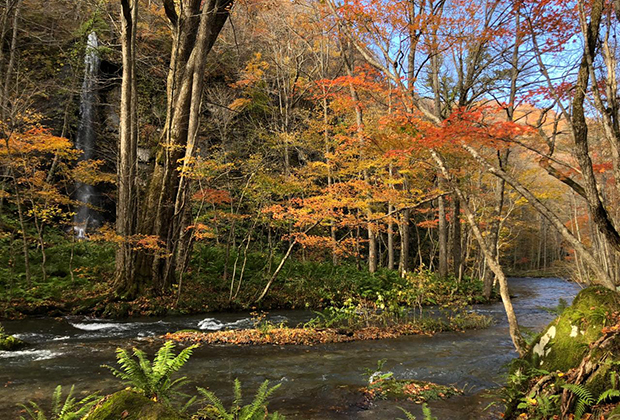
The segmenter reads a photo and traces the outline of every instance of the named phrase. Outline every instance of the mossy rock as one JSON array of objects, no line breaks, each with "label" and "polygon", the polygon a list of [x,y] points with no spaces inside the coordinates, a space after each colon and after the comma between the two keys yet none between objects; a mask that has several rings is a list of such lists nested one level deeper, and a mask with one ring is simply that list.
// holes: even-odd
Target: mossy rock
[{"label": "mossy rock", "polygon": [[418,380],[399,380],[389,379],[379,381],[364,389],[364,393],[369,397],[373,399],[386,399],[396,401],[410,400],[419,403],[430,401],[446,399],[454,395],[459,395],[463,392],[456,388]]},{"label": "mossy rock", "polygon": [[575,298],[573,304],[551,323],[534,342],[527,355],[526,359],[532,366],[549,371],[560,371],[565,372],[572,368],[577,367],[588,350],[589,344],[597,340],[602,335],[602,329],[611,317],[612,313],[620,311],[620,296],[617,292],[598,286],[583,289]]},{"label": "mossy rock", "polygon": [[0,351],[13,351],[21,349],[27,346],[25,342],[13,336],[0,333]]},{"label": "mossy rock", "polygon": [[121,419],[126,420],[184,420],[188,419],[171,408],[147,398],[133,391],[127,390],[123,390],[107,397],[94,408],[85,418],[85,420],[117,420]]}]

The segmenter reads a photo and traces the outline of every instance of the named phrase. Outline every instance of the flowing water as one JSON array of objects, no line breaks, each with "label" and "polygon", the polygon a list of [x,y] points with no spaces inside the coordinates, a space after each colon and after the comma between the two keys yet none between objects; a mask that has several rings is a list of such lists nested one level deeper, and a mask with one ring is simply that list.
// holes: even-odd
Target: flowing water
[{"label": "flowing water", "polygon": [[[80,98],[80,118],[75,145],[77,149],[83,151],[80,160],[93,160],[96,142],[96,137],[94,125],[95,121],[95,115],[97,79],[100,63],[97,49],[99,45],[97,36],[95,32],[91,32],[88,37],[84,59],[85,71]],[[87,228],[97,222],[97,217],[91,208],[96,192],[93,186],[78,182],[76,186],[75,199],[82,203],[77,210],[74,220],[76,236],[80,239],[84,239]]]},{"label": "flowing water", "polygon": [[[312,347],[298,346],[261,346],[249,347],[203,346],[196,351],[182,372],[196,385],[209,388],[226,401],[232,394],[232,382],[236,377],[241,380],[246,396],[250,396],[264,379],[283,384],[269,406],[290,418],[309,419],[394,419],[404,416],[397,406],[402,406],[418,415],[420,409],[409,403],[380,402],[364,408],[358,389],[364,385],[363,374],[366,368],[374,368],[380,359],[388,359],[384,368],[393,371],[396,378],[425,380],[443,384],[453,384],[466,390],[466,395],[430,404],[434,416],[444,420],[497,418],[497,412],[483,410],[489,401],[484,395],[484,390],[497,387],[501,384],[506,363],[515,357],[501,303],[477,306],[474,310],[494,317],[496,323],[486,330],[436,334],[432,336],[411,336],[385,340],[320,345]],[[48,401],[56,384],[68,387],[73,383],[80,392],[92,391],[111,392],[122,386],[101,364],[114,365],[116,348],[137,346],[151,353],[160,345],[147,338],[171,331],[190,328],[211,331],[226,328],[247,328],[253,324],[247,313],[222,313],[198,316],[116,321],[84,318],[32,319],[4,322],[6,330],[33,344],[27,350],[16,352],[0,352],[0,419],[18,419],[16,404],[31,400]],[[571,302],[580,287],[559,279],[511,279],[510,285],[519,322],[525,327],[538,331],[554,318],[544,309],[556,306],[560,297]],[[303,311],[273,311],[267,317],[276,323],[286,321],[293,325],[308,319],[313,314]]]}]

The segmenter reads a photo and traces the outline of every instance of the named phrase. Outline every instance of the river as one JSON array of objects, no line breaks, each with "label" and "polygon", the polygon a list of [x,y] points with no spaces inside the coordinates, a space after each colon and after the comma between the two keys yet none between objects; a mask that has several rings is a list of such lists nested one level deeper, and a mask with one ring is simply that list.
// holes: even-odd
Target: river
[{"label": "river", "polygon": [[[366,368],[374,368],[380,359],[387,359],[384,369],[393,371],[396,378],[424,380],[464,388],[465,395],[430,404],[434,415],[441,420],[497,418],[497,409],[483,410],[494,399],[486,396],[486,390],[501,386],[506,364],[516,356],[508,332],[508,326],[501,303],[476,306],[474,310],[494,317],[496,323],[486,330],[443,333],[432,336],[410,336],[386,340],[331,344],[310,347],[300,346],[260,346],[250,347],[204,346],[198,349],[181,372],[195,385],[208,388],[226,401],[232,395],[232,383],[235,378],[241,379],[245,395],[249,398],[264,379],[283,384],[270,402],[270,409],[276,409],[288,418],[311,419],[387,419],[404,418],[399,405],[419,415],[419,407],[409,403],[381,401],[364,408],[357,389],[364,385],[363,374]],[[0,419],[19,419],[17,404],[30,400],[41,401],[49,400],[56,385],[61,384],[68,390],[74,383],[78,392],[112,392],[121,388],[121,384],[101,364],[115,364],[115,349],[120,346],[126,348],[136,346],[152,352],[156,347],[148,337],[187,328],[209,330],[224,328],[243,328],[251,326],[249,315],[242,313],[217,313],[198,316],[138,319],[118,321],[83,318],[53,318],[31,319],[2,322],[6,330],[32,344],[27,350],[15,352],[0,352]],[[543,309],[556,306],[560,297],[570,302],[579,290],[579,285],[554,278],[536,279],[521,278],[510,280],[510,288],[520,325],[534,331],[540,330],[555,317]],[[275,322],[287,321],[291,325],[308,319],[312,314],[304,311],[272,311],[267,317]]]}]

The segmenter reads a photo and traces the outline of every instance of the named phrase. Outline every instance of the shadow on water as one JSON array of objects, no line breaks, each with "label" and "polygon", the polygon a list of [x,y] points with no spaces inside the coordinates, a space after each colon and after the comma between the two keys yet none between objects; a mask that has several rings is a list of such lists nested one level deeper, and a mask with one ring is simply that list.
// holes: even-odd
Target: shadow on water
[{"label": "shadow on water", "polygon": [[[196,350],[184,371],[193,384],[208,388],[225,400],[232,395],[232,380],[239,378],[248,397],[264,379],[283,384],[270,406],[290,418],[317,419],[393,419],[405,416],[396,406],[400,405],[420,416],[419,408],[412,404],[381,401],[365,409],[357,389],[364,385],[363,371],[375,366],[378,359],[388,359],[385,368],[391,370],[397,378],[418,379],[466,388],[466,395],[430,404],[434,416],[444,420],[497,418],[497,413],[482,410],[491,402],[483,391],[501,385],[504,367],[516,354],[513,349],[501,303],[474,307],[476,311],[492,316],[497,320],[490,329],[460,333],[444,333],[433,336],[412,336],[386,340],[331,344],[312,347],[296,346],[267,346],[245,347],[205,346]],[[110,392],[119,389],[119,382],[99,365],[115,363],[114,352],[118,346],[128,347],[137,346],[152,351],[156,348],[144,338],[186,328],[209,330],[250,327],[252,323],[248,314],[220,313],[199,316],[115,321],[83,318],[33,319],[5,322],[5,329],[34,345],[21,352],[0,352],[0,418],[18,418],[16,404],[31,400],[47,400],[56,385],[69,386],[76,383],[76,390]],[[510,285],[519,322],[528,329],[539,330],[554,318],[542,307],[555,307],[561,298],[571,301],[580,288],[576,285],[559,279],[511,279]],[[286,321],[291,325],[308,320],[312,314],[305,311],[272,311],[268,317],[275,323]]]}]

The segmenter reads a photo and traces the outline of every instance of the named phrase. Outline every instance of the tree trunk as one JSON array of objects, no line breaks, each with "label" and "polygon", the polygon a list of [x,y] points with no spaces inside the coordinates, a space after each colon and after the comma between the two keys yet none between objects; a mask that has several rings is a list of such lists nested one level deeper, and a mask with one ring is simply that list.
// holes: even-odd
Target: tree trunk
[{"label": "tree trunk", "polygon": [[[388,258],[387,267],[389,270],[393,270],[395,265],[394,244],[394,223],[392,217],[390,216],[387,225],[387,244]],[[391,201],[388,204],[388,215],[391,215],[395,209]],[[393,166],[391,162],[388,167],[390,180],[393,178]]]},{"label": "tree trunk", "polygon": [[[12,33],[9,54],[9,60],[5,72],[3,81],[0,81],[4,83],[4,88],[0,97],[0,115],[2,120],[6,120],[8,114],[9,92],[13,72],[15,64],[15,58],[17,47],[17,37],[20,9],[22,4],[22,0],[16,0],[13,6],[15,10],[14,11],[12,25]],[[0,48],[2,48],[1,44]]]},{"label": "tree trunk", "polygon": [[494,273],[498,281],[500,288],[500,294],[509,323],[509,329],[510,335],[516,350],[521,357],[525,354],[527,345],[521,333],[511,300],[508,287],[507,279],[496,257],[492,256],[491,247],[484,238],[475,220],[474,215],[470,209],[465,196],[447,169],[443,160],[433,149],[431,152],[434,159],[439,166],[443,175],[451,185],[461,202],[467,220],[474,234],[489,267]]},{"label": "tree trunk", "polygon": [[[490,228],[490,233],[489,237],[492,248],[491,249],[493,256],[499,258],[499,244],[502,210],[503,212],[505,189],[505,181],[499,177],[496,181],[495,194],[495,206]],[[486,299],[490,299],[493,287],[493,276],[492,271],[493,270],[485,272],[484,281],[483,294]],[[501,169],[507,167],[510,151],[509,149],[504,152],[498,152],[498,162]]]},{"label": "tree trunk", "polygon": [[[377,272],[378,251],[376,229],[372,221],[372,211],[369,204],[369,208],[366,213],[368,220],[367,226],[368,242],[368,268],[371,273]],[[361,152],[359,158],[361,162],[364,158],[363,151],[365,146],[365,142],[363,130],[363,112],[360,103],[360,99],[357,91],[351,80],[349,83],[349,90],[352,98],[355,104],[356,128],[356,132]],[[345,56],[344,61],[348,77],[352,79],[354,75],[354,68],[352,58]],[[362,176],[370,190],[370,184],[368,172],[363,169]],[[369,192],[368,196],[369,202],[373,199]],[[350,44],[348,50],[351,51]]]},{"label": "tree trunk", "polygon": [[138,138],[137,133],[138,128],[135,65],[136,59],[135,50],[138,13],[138,0],[121,0],[121,36],[123,67],[123,73],[121,89],[120,120],[119,129],[120,133],[117,168],[118,196],[116,210],[116,232],[120,240],[116,253],[115,283],[117,291],[121,296],[134,297],[139,293],[142,285],[133,281],[134,271],[134,254],[132,240],[135,230],[138,212],[137,205],[136,169],[137,165],[136,151]]},{"label": "tree trunk", "polygon": [[605,237],[607,241],[616,251],[620,253],[620,236],[613,223],[610,216],[601,199],[599,192],[591,158],[589,154],[588,135],[588,124],[586,119],[584,103],[588,90],[590,70],[589,58],[593,57],[597,47],[601,20],[605,4],[605,0],[597,0],[592,3],[590,19],[585,36],[584,52],[578,74],[572,106],[573,111],[572,118],[572,128],[575,147],[574,152],[582,172],[584,193],[593,221],[599,230]]},{"label": "tree trunk", "polygon": [[[388,256],[387,267],[389,270],[393,270],[395,265],[394,242],[394,223],[390,220],[387,227],[387,248]],[[390,214],[394,211],[394,207],[390,204],[388,206],[388,214]]]},{"label": "tree trunk", "polygon": [[406,209],[401,212],[399,225],[400,241],[399,268],[399,272],[402,278],[410,271],[410,209]]},{"label": "tree trunk", "polygon": [[[29,253],[29,248],[23,208],[23,203],[17,180],[13,166],[9,166],[9,171],[15,190],[14,194],[15,196],[15,202],[17,207],[22,240],[22,250],[24,258],[25,271],[26,281],[28,288],[32,287]],[[10,159],[12,152],[10,146],[8,133],[3,133],[5,138],[5,143],[7,154]]]},{"label": "tree trunk", "polygon": [[372,223],[368,223],[367,229],[368,229],[369,250],[368,259],[368,268],[370,273],[375,273],[377,269],[378,263],[378,249],[377,236],[375,232],[375,225]]},{"label": "tree trunk", "polygon": [[[153,175],[147,191],[142,218],[139,229],[140,233],[157,238],[163,249],[156,253],[140,252],[137,257],[136,270],[137,281],[147,282],[161,294],[171,286],[182,267],[177,267],[179,251],[187,253],[193,235],[185,229],[190,203],[189,197],[190,181],[185,175],[194,155],[199,124],[204,75],[207,57],[228,18],[234,0],[208,0],[201,6],[200,0],[182,0],[181,15],[175,11],[175,3],[171,0],[164,0],[166,12],[173,29],[173,48],[168,83],[168,112],[162,145],[157,158]],[[182,168],[177,167],[182,160]]]},{"label": "tree trunk", "polygon": [[441,278],[446,278],[448,274],[448,236],[444,195],[438,198],[438,237],[439,254],[438,273]]},{"label": "tree trunk", "polygon": [[454,277],[460,282],[462,275],[462,257],[461,240],[462,232],[460,216],[461,210],[461,205],[460,200],[457,195],[453,195],[453,218],[452,241],[452,249],[453,269]]}]

